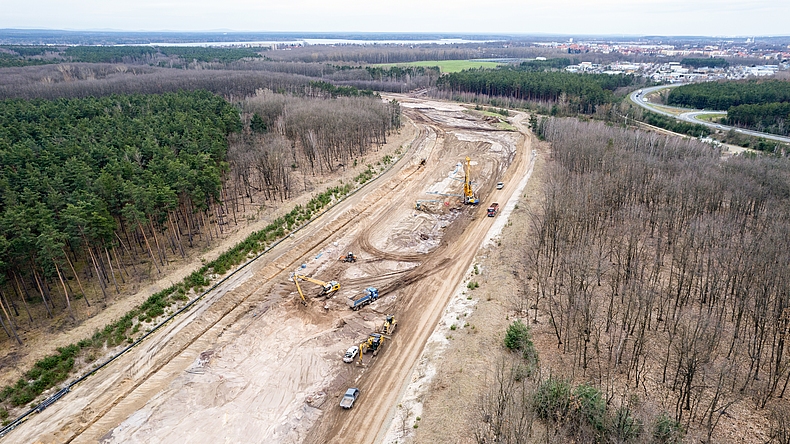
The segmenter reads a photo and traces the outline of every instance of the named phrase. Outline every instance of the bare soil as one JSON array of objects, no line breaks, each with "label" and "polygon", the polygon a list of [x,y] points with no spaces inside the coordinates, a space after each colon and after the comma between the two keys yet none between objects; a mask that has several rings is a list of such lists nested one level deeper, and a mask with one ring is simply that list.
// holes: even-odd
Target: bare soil
[{"label": "bare soil", "polygon": [[[548,144],[534,142],[533,146],[538,152],[534,178],[519,196],[518,209],[512,212],[497,244],[478,252],[475,262],[478,272],[470,274],[466,279],[479,283],[480,287],[465,293],[473,297],[474,306],[461,306],[448,318],[441,337],[447,339],[441,347],[428,347],[421,357],[409,388],[414,390],[398,404],[396,415],[385,444],[424,444],[442,442],[464,444],[476,443],[473,432],[482,420],[478,401],[493,382],[495,368],[504,353],[503,341],[508,325],[518,318],[530,325],[534,343],[539,355],[543,373],[569,378],[575,384],[588,382],[589,377],[578,368],[572,355],[562,353],[542,303],[539,307],[536,323],[532,306],[526,314],[516,302],[520,292],[531,291],[524,287],[529,282],[523,260],[527,236],[531,236],[530,213],[539,213],[537,205],[541,198],[544,167],[550,154]],[[711,442],[764,443],[770,441],[767,410],[756,409],[753,402],[744,399],[727,409],[713,433]],[[641,414],[653,418],[661,411],[674,412],[675,400],[668,388],[660,384],[659,369],[650,369],[656,373],[643,387],[630,391],[642,399]],[[705,442],[708,434],[698,422],[693,422],[683,442]],[[543,424],[533,429],[530,443],[560,442],[561,437],[552,435],[547,439]],[[666,343],[657,342],[650,345],[655,349],[666,348]],[[617,387],[625,393],[627,388]]]},{"label": "bare soil", "polygon": [[[444,204],[426,213],[415,211],[414,204],[432,190],[448,194],[461,194],[464,157],[471,156],[474,185],[483,202],[509,200],[529,165],[530,139],[522,132],[498,131],[457,105],[400,97],[407,115],[418,127],[408,155],[383,177],[332,210],[205,298],[204,302],[75,388],[60,402],[35,416],[13,432],[14,442],[214,442],[223,437],[236,441],[283,442],[381,442],[393,418],[398,402],[426,342],[496,219],[485,217],[485,206],[460,206],[457,197],[443,195]],[[363,355],[364,366],[345,364],[339,359],[347,347],[359,343],[380,326],[385,313],[395,314],[400,325],[376,356]],[[288,275],[295,271],[326,281],[339,280],[343,288],[327,300],[311,297],[307,306],[303,306]],[[356,313],[348,309],[345,302],[371,284],[381,291],[381,299]],[[341,411],[337,404],[346,387],[354,385],[363,393],[352,411]],[[337,257],[352,250],[360,259],[351,265],[337,261]],[[303,287],[310,296],[317,294],[317,286],[304,283]],[[508,183],[504,190],[494,190],[497,181]]]}]

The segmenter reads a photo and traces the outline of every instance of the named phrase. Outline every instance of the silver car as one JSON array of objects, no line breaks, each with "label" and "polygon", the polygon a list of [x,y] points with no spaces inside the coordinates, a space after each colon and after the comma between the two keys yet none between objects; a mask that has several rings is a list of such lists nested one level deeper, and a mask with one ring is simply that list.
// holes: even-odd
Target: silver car
[{"label": "silver car", "polygon": [[351,363],[357,355],[360,349],[356,346],[351,346],[353,347],[350,347],[342,358],[343,362],[347,363]]}]

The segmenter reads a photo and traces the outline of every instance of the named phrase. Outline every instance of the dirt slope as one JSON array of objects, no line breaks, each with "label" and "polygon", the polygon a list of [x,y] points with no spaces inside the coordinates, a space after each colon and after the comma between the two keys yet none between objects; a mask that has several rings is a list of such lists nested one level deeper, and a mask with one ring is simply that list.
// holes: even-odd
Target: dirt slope
[{"label": "dirt slope", "polygon": [[[427,340],[495,218],[484,217],[488,201],[505,201],[514,191],[516,179],[527,171],[530,149],[527,138],[517,132],[500,132],[456,105],[399,97],[420,132],[406,158],[373,186],[332,210],[294,239],[283,244],[266,259],[220,288],[202,304],[83,384],[56,405],[33,418],[8,436],[16,442],[216,442],[220,437],[234,442],[374,442],[382,439],[403,390]],[[375,358],[364,355],[365,367],[343,364],[339,358],[348,346],[359,343],[379,326],[385,313],[396,314],[400,327]],[[288,274],[296,270],[322,280],[339,280],[344,288],[327,300],[313,299],[303,308]],[[457,195],[462,188],[463,169],[458,165],[467,155],[473,159],[472,176],[483,203],[476,207],[459,205],[456,197],[425,194],[428,190]],[[379,287],[383,296],[377,302],[354,313],[344,303],[370,284]],[[348,412],[336,406],[343,391],[352,384],[363,391],[357,405]],[[443,200],[428,213],[414,211],[415,200]],[[338,263],[337,256],[350,250],[360,256],[357,264]],[[315,285],[303,285],[309,296],[317,293]],[[496,191],[495,182],[505,180],[507,187]]]}]

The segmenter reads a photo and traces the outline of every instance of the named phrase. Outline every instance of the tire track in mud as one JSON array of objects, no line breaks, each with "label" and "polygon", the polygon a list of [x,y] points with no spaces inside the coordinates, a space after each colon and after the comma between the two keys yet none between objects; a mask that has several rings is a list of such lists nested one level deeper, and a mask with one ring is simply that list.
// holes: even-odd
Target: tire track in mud
[{"label": "tire track in mud", "polygon": [[[158,374],[190,347],[203,340],[208,333],[224,324],[231,325],[248,311],[242,306],[264,286],[277,279],[283,272],[299,262],[303,256],[352,224],[365,217],[365,212],[374,207],[384,198],[403,186],[420,168],[408,164],[409,158],[403,158],[404,164],[388,179],[362,197],[363,208],[341,208],[338,216],[315,231],[296,241],[292,248],[270,262],[252,276],[246,275],[247,280],[242,282],[238,279],[227,283],[225,293],[218,292],[206,299],[211,304],[203,304],[180,318],[174,319],[170,327],[165,329],[148,341],[142,343],[114,363],[112,368],[83,382],[72,390],[69,401],[72,408],[59,409],[51,407],[30,419],[13,433],[19,438],[28,438],[34,442],[85,442],[83,435],[95,425],[113,426],[117,420],[108,421],[107,417],[113,409],[125,403],[140,407],[147,398],[135,392],[155,377],[169,379]],[[411,146],[418,147],[427,141],[428,131],[421,127]],[[91,433],[87,441],[95,441],[96,433]]]},{"label": "tire track in mud", "polygon": [[[398,297],[395,311],[400,325],[399,329],[383,346],[383,352],[366,364],[367,369],[357,373],[356,379],[346,382],[364,391],[351,411],[343,411],[331,403],[318,423],[311,429],[304,442],[310,444],[343,443],[379,443],[397,412],[397,401],[407,384],[407,380],[423,349],[428,337],[434,330],[453,292],[471,265],[474,255],[495,219],[485,217],[485,204],[478,207],[466,207],[459,220],[449,224],[439,247],[425,254],[401,254],[383,251],[372,245],[371,236],[379,233],[373,231],[377,224],[373,224],[356,239],[357,244],[374,257],[396,260],[416,261],[421,263],[405,274],[402,282],[395,282],[385,290],[390,291],[411,286]],[[494,197],[507,200],[513,192],[514,186],[506,186],[506,192],[494,191],[496,178],[507,181],[525,174],[528,164],[527,156],[531,149],[528,133],[522,130],[519,139],[512,142],[517,149],[512,153],[506,151],[503,158],[481,155],[481,150],[489,149],[481,145],[471,147],[459,139],[458,149],[451,146],[443,147],[453,156],[464,150],[490,163],[478,166],[478,175],[487,174],[478,190],[482,201]]]}]

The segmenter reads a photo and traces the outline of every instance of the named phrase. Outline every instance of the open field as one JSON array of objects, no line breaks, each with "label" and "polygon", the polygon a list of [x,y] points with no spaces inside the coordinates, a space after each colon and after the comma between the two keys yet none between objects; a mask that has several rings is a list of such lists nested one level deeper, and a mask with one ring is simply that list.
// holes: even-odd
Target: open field
[{"label": "open field", "polygon": [[425,61],[391,64],[381,64],[373,65],[387,68],[395,66],[410,66],[439,67],[442,73],[446,73],[459,72],[467,69],[488,68],[490,69],[495,68],[501,64],[494,62],[490,62],[467,60],[445,60],[443,61]]}]

